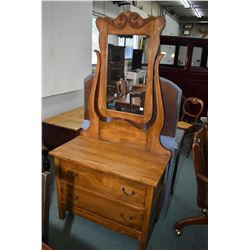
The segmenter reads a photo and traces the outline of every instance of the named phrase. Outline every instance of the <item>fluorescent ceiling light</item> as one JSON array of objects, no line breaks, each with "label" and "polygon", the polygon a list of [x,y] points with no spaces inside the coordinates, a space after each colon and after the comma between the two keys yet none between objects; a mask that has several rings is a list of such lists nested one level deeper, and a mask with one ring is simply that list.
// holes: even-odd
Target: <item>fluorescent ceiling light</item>
[{"label": "fluorescent ceiling light", "polygon": [[201,14],[199,10],[195,8],[193,8],[193,10],[195,13],[197,17],[197,18],[201,18]]},{"label": "fluorescent ceiling light", "polygon": [[182,4],[183,4],[185,8],[190,8],[191,6],[189,2],[187,1],[189,0],[180,0]]}]

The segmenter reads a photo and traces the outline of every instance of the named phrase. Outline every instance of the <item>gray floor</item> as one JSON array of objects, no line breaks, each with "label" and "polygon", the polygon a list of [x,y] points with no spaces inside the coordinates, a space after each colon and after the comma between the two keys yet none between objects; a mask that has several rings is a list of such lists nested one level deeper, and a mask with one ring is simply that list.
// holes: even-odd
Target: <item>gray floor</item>
[{"label": "gray floor", "polygon": [[[207,249],[208,241],[208,229],[207,225],[197,225],[189,226],[183,229],[183,233],[181,237],[177,237],[173,228],[174,223],[182,218],[199,215],[201,210],[196,206],[196,185],[193,164],[191,155],[188,159],[181,155],[176,180],[175,191],[170,201],[169,208],[166,218],[162,218],[156,223],[147,247],[148,250],[178,250],[201,249]],[[49,240],[49,245],[55,250],[130,250],[139,249],[139,242],[131,237],[121,234],[74,215],[68,214],[65,220],[60,220],[58,216],[57,203],[57,199],[55,190],[54,171],[53,163],[51,164],[52,180],[52,189],[50,211]]]}]

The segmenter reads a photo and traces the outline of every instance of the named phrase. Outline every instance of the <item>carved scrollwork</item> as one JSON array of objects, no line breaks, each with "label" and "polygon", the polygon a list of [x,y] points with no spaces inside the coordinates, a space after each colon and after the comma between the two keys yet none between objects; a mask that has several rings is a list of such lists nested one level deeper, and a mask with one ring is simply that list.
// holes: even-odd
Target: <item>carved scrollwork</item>
[{"label": "carved scrollwork", "polygon": [[127,25],[132,27],[133,28],[140,28],[142,27],[149,22],[155,19],[155,17],[151,17],[144,19],[138,14],[134,12],[126,11],[128,12],[121,13],[117,18],[113,19],[114,18],[105,17],[104,20],[113,26],[118,29],[122,29],[126,27]]},{"label": "carved scrollwork", "polygon": [[126,25],[128,21],[128,18],[126,14],[125,13],[121,13],[116,19],[112,19],[108,17],[106,17],[103,19],[113,26],[118,29],[123,29]]},{"label": "carved scrollwork", "polygon": [[155,19],[155,17],[150,17],[146,19],[144,19],[138,14],[134,12],[132,13],[131,11],[131,13],[128,20],[131,27],[136,28],[140,28],[146,24],[147,23]]}]

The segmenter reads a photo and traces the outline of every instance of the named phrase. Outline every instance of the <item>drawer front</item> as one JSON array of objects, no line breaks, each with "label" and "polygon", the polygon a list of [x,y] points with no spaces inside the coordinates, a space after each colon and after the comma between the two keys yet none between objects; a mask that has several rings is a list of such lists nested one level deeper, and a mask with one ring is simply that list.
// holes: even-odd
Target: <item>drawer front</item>
[{"label": "drawer front", "polygon": [[96,195],[87,191],[72,185],[62,182],[61,183],[61,188],[62,202],[66,204],[69,209],[72,205],[72,208],[75,207],[82,209],[110,220],[129,227],[134,229],[141,232],[144,210],[145,209],[137,209],[123,205],[114,201],[106,199],[104,197]]},{"label": "drawer front", "polygon": [[80,166],[76,164],[71,163],[64,161],[60,161],[60,178],[65,181],[77,186],[87,189],[102,195],[108,198],[121,201],[128,204],[135,205],[140,207],[144,207],[145,199],[146,186],[142,184],[138,183],[122,178],[113,175],[109,175],[100,171],[94,170]]}]

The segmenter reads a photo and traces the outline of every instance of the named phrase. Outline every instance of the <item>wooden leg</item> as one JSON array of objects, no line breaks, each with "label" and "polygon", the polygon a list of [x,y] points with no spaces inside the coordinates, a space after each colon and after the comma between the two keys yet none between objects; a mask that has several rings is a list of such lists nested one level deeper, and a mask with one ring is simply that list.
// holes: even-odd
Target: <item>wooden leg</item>
[{"label": "wooden leg", "polygon": [[139,248],[139,250],[145,250],[146,248],[147,242],[141,240]]},{"label": "wooden leg", "polygon": [[208,224],[208,217],[207,215],[205,216],[199,216],[187,218],[181,220],[175,223],[174,228],[176,230],[180,230],[184,227],[189,225],[202,224]]},{"label": "wooden leg", "polygon": [[42,242],[48,244],[48,236],[42,236]]},{"label": "wooden leg", "polygon": [[60,175],[60,170],[59,170],[60,168],[59,163],[60,165],[60,160],[55,158],[54,157],[55,172],[56,182],[57,196],[58,206],[59,218],[61,219],[65,219],[65,209],[63,207],[61,197],[61,192]]},{"label": "wooden leg", "polygon": [[177,172],[179,161],[180,154],[181,150],[181,148],[180,148],[178,153],[174,167],[174,171],[172,180],[171,193],[172,195],[174,192],[174,186]]},{"label": "wooden leg", "polygon": [[191,141],[189,145],[188,151],[186,157],[187,158],[188,158],[192,149],[193,140],[194,134],[190,135],[192,136],[191,139]]},{"label": "wooden leg", "polygon": [[48,156],[48,150],[42,143],[42,172],[49,171],[50,171],[50,164]]},{"label": "wooden leg", "polygon": [[153,187],[149,187],[148,185],[146,193],[145,210],[144,215],[144,219],[142,227],[142,236],[140,242],[140,250],[145,250],[148,242],[149,231],[150,217],[151,208],[152,204],[153,194]]}]

